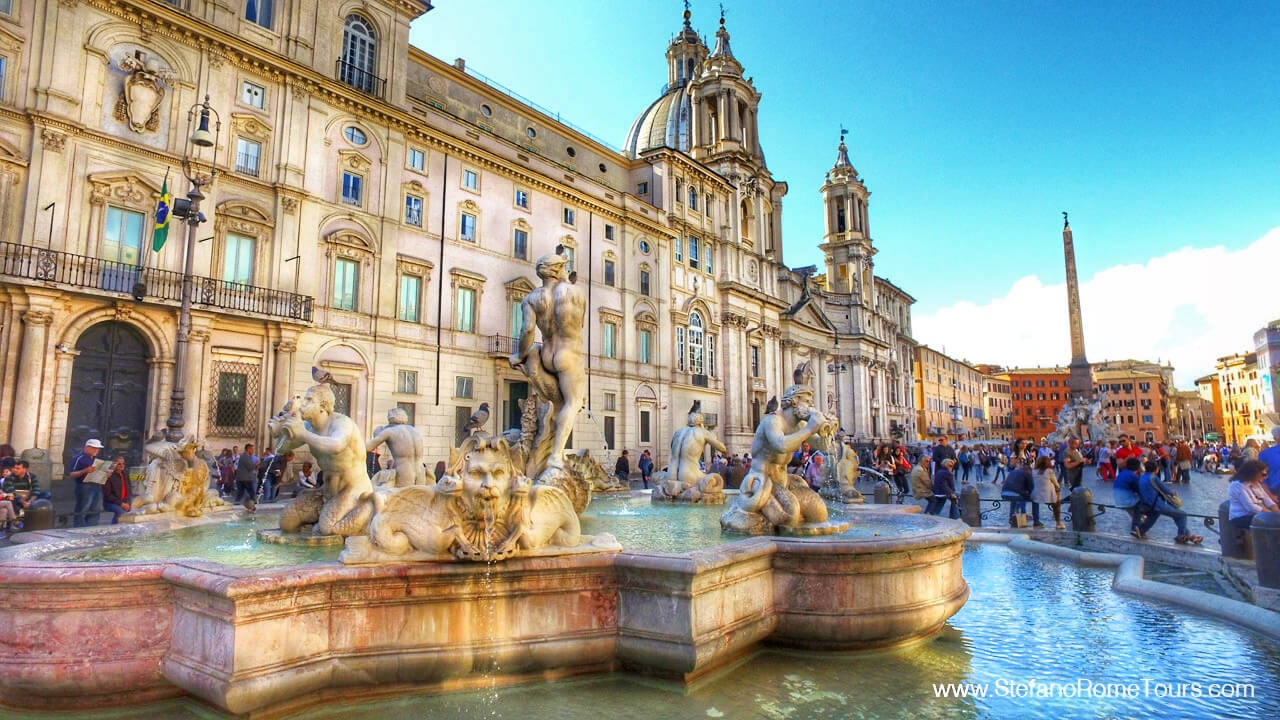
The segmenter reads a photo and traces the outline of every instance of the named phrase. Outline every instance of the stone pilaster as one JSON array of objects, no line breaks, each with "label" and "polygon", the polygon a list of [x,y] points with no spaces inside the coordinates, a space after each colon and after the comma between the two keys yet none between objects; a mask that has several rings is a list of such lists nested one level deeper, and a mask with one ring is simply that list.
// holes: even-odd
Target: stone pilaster
[{"label": "stone pilaster", "polygon": [[29,309],[22,314],[23,329],[12,423],[9,442],[19,451],[35,447],[37,424],[40,406],[41,388],[44,371],[44,360],[49,354],[47,350],[48,329],[54,317],[51,311],[44,309]]},{"label": "stone pilaster", "polygon": [[274,370],[272,388],[272,401],[269,414],[273,414],[281,409],[291,396],[290,380],[293,364],[293,357],[297,347],[296,339],[291,333],[283,337],[274,344]]}]

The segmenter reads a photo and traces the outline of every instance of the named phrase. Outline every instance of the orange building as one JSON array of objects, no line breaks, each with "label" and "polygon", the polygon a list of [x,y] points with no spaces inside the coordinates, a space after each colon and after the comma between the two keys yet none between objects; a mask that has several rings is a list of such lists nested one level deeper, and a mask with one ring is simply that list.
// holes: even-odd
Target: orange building
[{"label": "orange building", "polygon": [[1058,415],[1069,397],[1068,381],[1070,373],[1067,367],[1012,368],[1003,373],[1009,380],[1009,390],[1012,407],[1012,435],[1016,438],[1032,438],[1038,440],[1055,431]]},{"label": "orange building", "polygon": [[1107,393],[1101,409],[1119,432],[1135,438],[1140,442],[1163,442],[1166,438],[1166,415],[1168,407],[1168,388],[1164,377],[1159,373],[1133,368],[1116,368],[1095,371],[1095,390]]}]

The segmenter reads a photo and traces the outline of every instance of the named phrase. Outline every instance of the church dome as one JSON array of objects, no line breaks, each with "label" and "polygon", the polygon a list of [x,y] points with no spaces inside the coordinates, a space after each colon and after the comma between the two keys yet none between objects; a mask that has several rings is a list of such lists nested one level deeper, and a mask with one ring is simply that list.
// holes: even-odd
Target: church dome
[{"label": "church dome", "polygon": [[639,115],[630,128],[622,151],[634,158],[649,150],[666,147],[688,152],[691,147],[690,127],[691,123],[691,104],[688,85],[680,85],[668,89]]}]

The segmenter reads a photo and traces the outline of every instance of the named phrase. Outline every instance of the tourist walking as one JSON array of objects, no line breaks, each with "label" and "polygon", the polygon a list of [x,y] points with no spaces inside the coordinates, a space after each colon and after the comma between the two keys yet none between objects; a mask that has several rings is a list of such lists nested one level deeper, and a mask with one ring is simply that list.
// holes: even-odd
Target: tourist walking
[{"label": "tourist walking", "polygon": [[237,462],[235,474],[235,497],[233,502],[243,502],[244,506],[251,512],[256,509],[257,499],[257,482],[256,463],[253,453],[254,445],[250,442],[245,447]]},{"label": "tourist walking", "polygon": [[961,480],[962,484],[968,484],[968,479],[973,463],[973,455],[970,449],[966,446],[962,446],[958,458],[961,471]]},{"label": "tourist walking", "polygon": [[1006,475],[1009,459],[1007,454],[1002,449],[998,449],[996,457],[996,469],[995,474],[992,480],[993,484],[1001,481]]},{"label": "tourist walking", "polygon": [[1060,484],[1048,457],[1041,457],[1036,462],[1035,469],[1032,474],[1033,484],[1031,495],[1033,525],[1036,529],[1044,527],[1040,520],[1040,504],[1047,504],[1052,510],[1056,529],[1061,530],[1065,529],[1061,520],[1060,509]]},{"label": "tourist walking", "polygon": [[1193,464],[1192,449],[1185,439],[1179,439],[1175,448],[1173,461],[1177,471],[1176,481],[1185,484],[1190,484],[1190,472]]},{"label": "tourist walking", "polygon": [[1240,530],[1247,530],[1251,527],[1254,517],[1261,512],[1277,512],[1278,507],[1261,482],[1269,473],[1268,467],[1260,459],[1243,462],[1232,478],[1228,488],[1229,510],[1229,523]]},{"label": "tourist walking", "polygon": [[938,516],[948,499],[951,503],[949,516],[953,519],[959,516],[954,476],[952,470],[956,462],[953,458],[946,458],[941,461],[940,466],[934,474],[932,481],[932,493],[925,513]]},{"label": "tourist walking", "polygon": [[1158,462],[1149,460],[1143,467],[1144,473],[1140,476],[1138,485],[1139,493],[1143,506],[1151,510],[1143,524],[1139,528],[1140,536],[1144,538],[1161,515],[1170,517],[1174,520],[1178,533],[1174,541],[1179,544],[1200,544],[1204,537],[1190,533],[1187,524],[1187,513],[1180,509],[1181,501],[1177,494],[1160,480],[1159,474],[1160,470]]}]

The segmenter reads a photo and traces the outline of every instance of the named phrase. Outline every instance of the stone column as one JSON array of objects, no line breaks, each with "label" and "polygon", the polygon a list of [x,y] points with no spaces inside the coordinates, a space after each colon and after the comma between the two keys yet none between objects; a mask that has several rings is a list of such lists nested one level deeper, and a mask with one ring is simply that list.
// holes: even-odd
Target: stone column
[{"label": "stone column", "polygon": [[201,437],[206,426],[205,417],[209,400],[212,393],[206,362],[208,342],[211,338],[211,318],[193,315],[191,330],[188,337],[186,364],[187,372],[184,385],[184,434]]},{"label": "stone column", "polygon": [[40,393],[44,368],[44,359],[48,354],[46,349],[48,329],[53,319],[53,312],[42,309],[29,309],[22,314],[23,332],[18,367],[18,376],[14,401],[14,408],[9,442],[19,451],[35,447],[37,423],[41,401]]},{"label": "stone column", "polygon": [[290,381],[293,363],[293,355],[297,348],[296,340],[290,333],[275,343],[274,373],[273,377],[271,413],[278,412],[291,397],[291,385]]},{"label": "stone column", "polygon": [[691,147],[698,147],[701,141],[702,129],[704,120],[701,111],[701,100],[696,95],[691,99],[690,120],[690,141]]},{"label": "stone column", "polygon": [[722,92],[717,95],[718,118],[717,137],[720,139],[728,139],[728,124],[727,95]]}]

